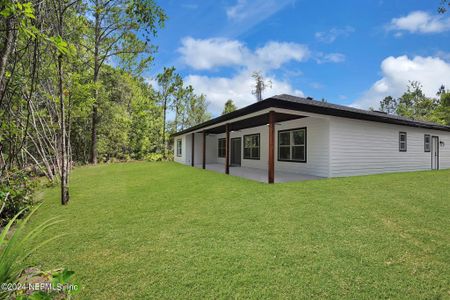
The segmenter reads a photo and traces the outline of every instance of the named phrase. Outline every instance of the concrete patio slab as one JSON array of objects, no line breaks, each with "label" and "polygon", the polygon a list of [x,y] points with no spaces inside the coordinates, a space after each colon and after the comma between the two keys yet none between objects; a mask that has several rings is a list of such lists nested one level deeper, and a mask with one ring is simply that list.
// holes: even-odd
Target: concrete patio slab
[{"label": "concrete patio slab", "polygon": [[[230,175],[235,176],[241,177],[261,182],[267,182],[268,178],[267,170],[261,169],[238,166],[230,166]],[[275,171],[275,183],[300,181],[321,179],[324,177],[320,177],[311,175],[286,172]],[[215,171],[219,173],[225,173],[225,166],[221,164],[206,164],[206,169],[209,170]],[[199,164],[194,166],[202,169],[202,164]]]}]

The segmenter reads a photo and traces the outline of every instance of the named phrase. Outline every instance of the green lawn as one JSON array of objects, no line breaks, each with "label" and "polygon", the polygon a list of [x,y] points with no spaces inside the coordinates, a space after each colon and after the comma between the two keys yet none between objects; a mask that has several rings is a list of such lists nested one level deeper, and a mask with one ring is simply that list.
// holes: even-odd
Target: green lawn
[{"label": "green lawn", "polygon": [[42,239],[63,232],[68,234],[65,238],[52,242],[30,258],[29,263],[38,264],[47,269],[64,265],[75,271],[77,282],[83,287],[79,297],[83,299],[214,298],[347,298],[359,299],[388,298],[412,299],[450,298],[450,171],[420,172],[321,180],[270,185],[171,163],[127,163],[78,168],[73,172],[71,182],[71,203],[66,207],[60,207],[57,188],[44,191],[45,202],[32,221],[36,224],[54,215],[61,215],[65,222],[47,232]]}]

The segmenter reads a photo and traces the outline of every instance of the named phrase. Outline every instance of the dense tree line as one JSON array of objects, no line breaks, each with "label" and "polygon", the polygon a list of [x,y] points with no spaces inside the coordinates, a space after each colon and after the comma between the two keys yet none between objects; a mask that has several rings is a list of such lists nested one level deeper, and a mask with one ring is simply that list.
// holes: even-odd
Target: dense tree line
[{"label": "dense tree line", "polygon": [[386,113],[402,116],[412,119],[425,121],[429,121],[446,125],[450,125],[450,90],[446,90],[445,86],[441,86],[437,92],[435,97],[427,97],[422,90],[422,86],[418,81],[413,81],[408,84],[407,90],[401,97],[397,98],[390,96],[385,97],[380,103],[379,110]]},{"label": "dense tree line", "polygon": [[[207,104],[205,95],[196,95],[192,86],[184,86],[183,81],[180,75],[176,73],[174,67],[164,68],[163,72],[156,77],[159,88],[158,97],[163,112],[162,115],[163,117],[161,133],[162,139],[161,143],[164,155],[167,155],[169,132],[176,132],[205,121],[211,117],[207,110]],[[167,122],[167,113],[170,109],[174,112],[174,120],[171,122]]]},{"label": "dense tree line", "polygon": [[[21,208],[16,203],[28,204],[27,196],[17,191],[29,191],[29,185],[24,178],[34,175],[46,176],[50,182],[61,182],[61,198],[63,205],[69,201],[69,173],[73,165],[131,159],[166,159],[171,157],[168,140],[171,132],[193,125],[209,118],[205,96],[196,94],[191,86],[186,86],[174,68],[167,68],[157,77],[157,86],[151,86],[141,74],[150,67],[157,49],[151,40],[163,26],[167,17],[162,9],[152,0],[74,0],[32,0],[28,2],[13,0],[0,0],[0,205],[12,212]],[[172,111],[175,116],[173,121],[168,121],[167,114]]]}]

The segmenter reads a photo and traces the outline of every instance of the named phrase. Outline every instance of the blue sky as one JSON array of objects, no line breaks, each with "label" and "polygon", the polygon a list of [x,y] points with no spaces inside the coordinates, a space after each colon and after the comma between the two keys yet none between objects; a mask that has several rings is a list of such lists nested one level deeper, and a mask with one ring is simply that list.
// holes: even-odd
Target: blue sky
[{"label": "blue sky", "polygon": [[301,95],[362,108],[377,107],[377,102],[387,95],[400,96],[405,89],[409,79],[422,82],[426,95],[433,96],[442,83],[450,89],[450,14],[437,15],[440,0],[404,1],[321,1],[291,0],[227,0],[209,1],[191,0],[183,1],[158,1],[170,18],[155,40],[159,48],[154,65],[144,74],[150,80],[165,66],[175,66],[187,83],[192,84],[195,90],[207,96],[210,111],[215,115],[219,114],[225,101],[230,97],[241,107],[253,103],[251,72],[260,70],[272,83],[272,88],[265,91],[264,97],[282,93]]}]

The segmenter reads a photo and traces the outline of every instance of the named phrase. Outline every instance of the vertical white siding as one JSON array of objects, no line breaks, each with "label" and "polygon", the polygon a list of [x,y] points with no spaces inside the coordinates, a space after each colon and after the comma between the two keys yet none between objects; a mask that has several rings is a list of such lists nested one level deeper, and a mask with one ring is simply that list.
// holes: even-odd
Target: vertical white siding
[{"label": "vertical white siding", "polygon": [[[425,170],[431,169],[431,152],[424,152],[424,135],[427,134],[439,136],[441,141],[444,141],[445,146],[440,148],[440,168],[450,168],[450,133],[442,131],[433,130],[375,122],[366,121],[351,119],[332,117],[330,120],[330,163],[331,177],[342,176],[362,175],[380,173]],[[399,131],[407,132],[407,152],[399,152]]]}]

